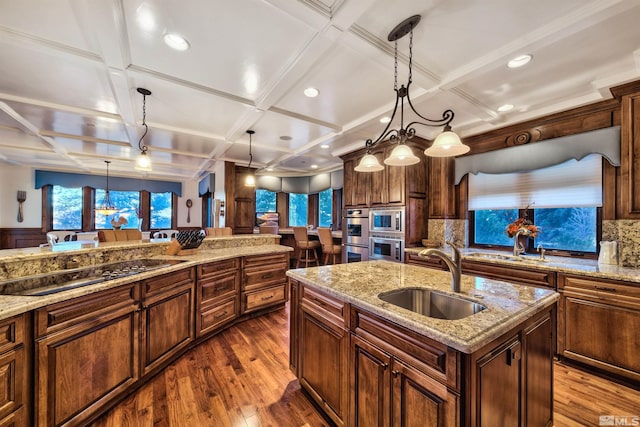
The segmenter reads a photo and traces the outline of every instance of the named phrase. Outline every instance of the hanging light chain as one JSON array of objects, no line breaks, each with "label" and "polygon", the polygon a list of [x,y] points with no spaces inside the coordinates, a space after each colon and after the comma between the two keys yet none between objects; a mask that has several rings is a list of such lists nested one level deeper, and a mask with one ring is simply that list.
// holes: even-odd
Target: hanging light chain
[{"label": "hanging light chain", "polygon": [[409,52],[409,71],[408,84],[412,82],[412,56],[413,36],[413,28],[412,26],[410,33]]},{"label": "hanging light chain", "polygon": [[398,69],[398,43],[396,39],[395,44],[395,49],[394,56],[395,60],[394,67],[394,90],[397,91]]}]

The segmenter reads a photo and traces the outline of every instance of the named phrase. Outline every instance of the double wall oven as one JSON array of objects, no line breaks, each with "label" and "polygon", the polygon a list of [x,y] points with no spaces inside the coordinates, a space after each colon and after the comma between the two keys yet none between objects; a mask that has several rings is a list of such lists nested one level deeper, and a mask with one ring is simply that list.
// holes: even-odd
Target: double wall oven
[{"label": "double wall oven", "polygon": [[347,263],[364,261],[368,260],[369,250],[368,251],[369,239],[369,209],[365,208],[360,209],[350,208],[343,211],[343,222],[342,226],[343,232],[343,241],[342,262]]},{"label": "double wall oven", "polygon": [[399,262],[404,262],[404,234],[405,212],[404,207],[372,209],[362,208],[344,209],[343,214],[343,263],[365,261],[369,259],[380,259]]}]

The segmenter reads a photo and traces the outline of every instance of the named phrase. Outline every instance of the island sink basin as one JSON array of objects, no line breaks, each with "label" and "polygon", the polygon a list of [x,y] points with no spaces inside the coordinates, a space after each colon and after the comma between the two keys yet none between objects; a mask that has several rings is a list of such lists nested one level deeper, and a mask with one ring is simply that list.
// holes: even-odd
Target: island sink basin
[{"label": "island sink basin", "polygon": [[441,319],[450,320],[458,320],[475,314],[485,309],[485,306],[471,301],[428,289],[418,288],[404,288],[379,294],[378,297],[382,300],[389,303],[425,316]]}]

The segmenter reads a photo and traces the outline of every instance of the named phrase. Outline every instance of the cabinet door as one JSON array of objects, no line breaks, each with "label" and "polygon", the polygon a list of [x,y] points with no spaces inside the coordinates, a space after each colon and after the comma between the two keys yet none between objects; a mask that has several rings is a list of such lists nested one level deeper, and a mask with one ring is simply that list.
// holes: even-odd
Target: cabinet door
[{"label": "cabinet door", "polygon": [[554,316],[550,313],[539,321],[524,330],[525,354],[525,362],[526,382],[525,386],[526,416],[526,426],[541,426],[552,425],[553,417],[553,392],[552,388],[553,380],[554,331],[555,326]]},{"label": "cabinet door", "polygon": [[300,341],[299,366],[299,379],[300,383],[333,421],[340,426],[345,425],[348,402],[348,365],[349,335],[348,331],[322,319],[320,315],[314,313],[303,306],[300,315],[300,324],[299,337]]},{"label": "cabinet door", "polygon": [[195,337],[194,314],[195,288],[193,268],[147,280],[143,282],[142,332],[142,350],[143,376],[161,365],[189,344]]},{"label": "cabinet door", "polygon": [[290,342],[289,351],[289,367],[296,377],[298,377],[298,360],[299,338],[298,330],[299,328],[298,322],[299,316],[299,283],[295,280],[289,278],[289,288],[290,300],[289,313],[290,317],[289,326],[290,324],[289,333]]},{"label": "cabinet door", "polygon": [[[387,205],[389,202],[388,195],[389,191],[388,190],[390,183],[388,179],[387,171],[392,167],[385,167],[382,171],[370,172],[366,173],[370,176],[370,185],[369,206]],[[383,150],[378,150],[371,153],[373,155],[377,158],[380,164],[385,165],[383,163],[385,151]],[[402,169],[404,172],[404,168],[400,167],[395,167],[395,169]],[[360,172],[354,172],[357,174]]]},{"label": "cabinet door", "polygon": [[[30,369],[24,345],[27,340],[25,320],[26,314],[0,320],[0,421],[4,418],[11,419],[17,419],[17,411],[24,405],[28,403],[28,396],[31,388],[27,386],[30,380]],[[26,411],[20,411],[21,415]]]},{"label": "cabinet door", "polygon": [[[84,322],[37,340],[35,345],[36,381],[35,401],[36,413],[36,425],[56,426],[64,424],[79,425],[102,407],[111,398],[130,387],[138,378],[138,346],[139,314],[134,307],[125,307]],[[93,294],[92,298],[99,298],[99,294]]]},{"label": "cabinet door", "polygon": [[521,405],[520,397],[521,383],[521,342],[516,339],[477,360],[476,372],[477,378],[477,407],[476,420],[479,420],[478,426],[493,427],[511,427],[520,425],[521,415],[520,409]]},{"label": "cabinet door", "polygon": [[458,396],[448,391],[446,386],[414,368],[394,359],[391,370],[392,386],[392,397],[393,427],[420,427],[424,426],[453,427],[459,425],[458,416]]},{"label": "cabinet door", "polygon": [[351,355],[352,359],[351,372],[351,388],[352,392],[351,413],[351,425],[361,427],[381,427],[390,425],[390,414],[389,410],[391,398],[390,393],[390,376],[391,356],[356,336],[351,336]]}]

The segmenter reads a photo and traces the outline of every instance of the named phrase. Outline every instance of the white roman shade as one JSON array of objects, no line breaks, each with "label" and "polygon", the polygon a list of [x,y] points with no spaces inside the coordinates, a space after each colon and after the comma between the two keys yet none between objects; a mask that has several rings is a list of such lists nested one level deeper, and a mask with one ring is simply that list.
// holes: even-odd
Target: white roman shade
[{"label": "white roman shade", "polygon": [[579,161],[575,160],[570,160],[558,165],[526,172],[499,174],[487,174],[481,173],[469,175],[469,210],[508,209],[518,208],[522,209],[530,205],[534,208],[587,207],[602,206],[602,156],[598,154],[592,154]]}]

